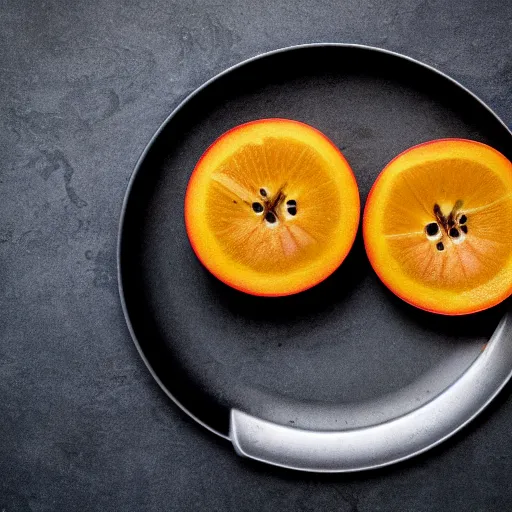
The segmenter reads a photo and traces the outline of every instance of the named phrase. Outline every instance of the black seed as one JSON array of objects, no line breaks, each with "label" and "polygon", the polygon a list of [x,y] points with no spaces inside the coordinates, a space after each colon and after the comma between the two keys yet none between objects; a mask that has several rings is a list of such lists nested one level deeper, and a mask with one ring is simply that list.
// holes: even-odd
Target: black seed
[{"label": "black seed", "polygon": [[286,204],[289,206],[296,206],[296,204],[297,204],[295,200],[288,200]]},{"label": "black seed", "polygon": [[261,196],[266,197],[267,195],[267,193],[265,189],[263,188],[261,188],[260,191]]},{"label": "black seed", "polygon": [[261,213],[264,210],[263,205],[257,202],[254,202],[252,205],[253,210],[257,213]]},{"label": "black seed", "polygon": [[459,237],[460,233],[459,232],[456,228],[451,228],[449,231],[449,235],[454,238],[455,238]]},{"label": "black seed", "polygon": [[466,234],[468,233],[468,227],[466,225],[462,225],[460,229]]},{"label": "black seed", "polygon": [[293,216],[296,215],[297,211],[297,208],[295,207],[288,207],[288,213]]},{"label": "black seed", "polygon": [[266,221],[270,223],[274,223],[276,222],[276,218],[275,214],[271,212],[267,212],[266,216],[265,217]]},{"label": "black seed", "polygon": [[466,215],[462,215],[459,220],[459,222],[461,225],[466,223],[467,221],[467,217]]},{"label": "black seed", "polygon": [[436,247],[438,251],[443,251],[444,249],[444,244],[441,242],[440,242],[436,244]]},{"label": "black seed", "polygon": [[232,203],[237,204],[237,201],[235,200],[232,201],[234,202]]},{"label": "black seed", "polygon": [[428,224],[427,223],[426,229],[425,227],[427,235],[432,236],[436,235],[438,233],[439,229],[439,227],[437,223],[433,222]]}]

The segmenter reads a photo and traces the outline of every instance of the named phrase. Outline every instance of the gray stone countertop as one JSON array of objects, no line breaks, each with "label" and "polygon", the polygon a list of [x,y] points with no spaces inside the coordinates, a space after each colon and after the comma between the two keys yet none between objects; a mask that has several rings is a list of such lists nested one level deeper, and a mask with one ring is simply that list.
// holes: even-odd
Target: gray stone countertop
[{"label": "gray stone countertop", "polygon": [[180,100],[210,77],[241,60],[272,49],[305,42],[350,42],[382,47],[422,60],[459,80],[491,106],[508,126],[512,123],[512,3],[501,0],[428,1],[424,0],[259,1],[101,0],[94,2],[0,0],[0,437],[0,511],[230,511],[502,511],[512,509],[510,474],[512,463],[512,403],[509,386],[484,415],[449,442],[413,460],[383,470],[351,475],[311,475],[277,469],[236,457],[230,444],[204,430],[173,405],[156,385],[133,346],[120,308],[116,275],[116,235],[123,196],[135,162],[156,129]]}]

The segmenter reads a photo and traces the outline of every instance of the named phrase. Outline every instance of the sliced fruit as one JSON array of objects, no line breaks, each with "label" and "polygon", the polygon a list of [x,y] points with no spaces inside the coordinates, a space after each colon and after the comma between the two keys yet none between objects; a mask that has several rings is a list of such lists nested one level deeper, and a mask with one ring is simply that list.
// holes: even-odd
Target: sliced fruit
[{"label": "sliced fruit", "polygon": [[372,266],[385,285],[403,300],[424,310],[449,315],[467,314],[486,309],[501,302],[512,293],[512,163],[496,150],[482,143],[460,139],[443,139],[424,143],[409,149],[392,160],[382,172],[371,190],[364,212],[363,231],[366,250]]},{"label": "sliced fruit", "polygon": [[238,126],[224,134],[207,149],[194,169],[188,185],[185,201],[185,220],[188,237],[198,258],[215,276],[228,285],[250,294],[265,296],[277,296],[293,294],[311,287],[328,277],[342,262],[352,246],[357,230],[360,212],[358,188],[349,164],[332,142],[317,130],[303,123],[282,119],[263,119]]}]

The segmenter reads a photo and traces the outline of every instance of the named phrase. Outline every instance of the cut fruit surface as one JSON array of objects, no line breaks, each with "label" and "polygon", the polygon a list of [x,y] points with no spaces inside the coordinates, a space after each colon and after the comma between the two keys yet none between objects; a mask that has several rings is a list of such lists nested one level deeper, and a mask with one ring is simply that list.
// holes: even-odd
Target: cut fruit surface
[{"label": "cut fruit surface", "polygon": [[373,268],[387,287],[402,299],[422,309],[448,315],[466,314],[483,310],[499,303],[512,294],[512,163],[495,149],[481,143],[460,139],[443,139],[425,143],[407,150],[390,162],[377,179],[369,195],[364,214],[363,231],[366,250]]},{"label": "cut fruit surface", "polygon": [[236,127],[224,134],[208,148],[199,161],[190,178],[185,199],[185,221],[188,237],[198,258],[220,280],[233,287],[250,294],[266,296],[290,295],[312,287],[330,275],[342,262],[352,246],[357,230],[360,212],[358,188],[349,164],[332,142],[316,129],[300,122],[282,119],[263,119]]}]

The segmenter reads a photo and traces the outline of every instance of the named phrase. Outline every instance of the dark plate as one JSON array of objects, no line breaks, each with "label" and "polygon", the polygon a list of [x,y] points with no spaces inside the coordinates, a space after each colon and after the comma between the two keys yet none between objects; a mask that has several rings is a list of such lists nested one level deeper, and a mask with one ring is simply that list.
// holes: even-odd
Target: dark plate
[{"label": "dark plate", "polygon": [[[381,50],[359,46],[315,44],[279,50],[242,63],[206,83],[179,106],[156,133],[136,166],[125,200],[119,238],[119,282],[124,311],[138,349],[162,388],[185,410],[207,428],[234,441],[239,452],[277,464],[322,471],[350,470],[381,465],[413,455],[446,437],[447,431],[405,453],[346,465],[328,462],[317,454],[317,461],[301,460],[300,449],[293,460],[285,453],[266,455],[241,446],[241,438],[234,440],[233,409],[261,421],[260,427],[279,425],[287,427],[284,438],[293,443],[294,432],[308,433],[359,430],[397,418],[428,404],[461,376],[477,358],[504,315],[504,305],[476,315],[453,318],[438,316],[414,309],[391,294],[375,276],[366,257],[360,233],[347,260],[329,279],[307,292],[286,298],[268,299],[245,295],[222,284],[201,266],[189,245],[183,221],[184,194],[190,174],[202,153],[221,134],[236,125],[259,118],[280,117],[304,121],[325,133],[343,152],[354,170],[360,189],[362,205],[379,172],[396,155],[410,146],[432,139],[448,137],[468,138],[489,144],[511,158],[511,134],[493,112],[460,85],[436,71],[410,59]],[[511,362],[506,362],[501,379],[497,377],[484,402],[506,381]],[[456,430],[469,419],[462,415],[450,431]],[[483,405],[477,401],[470,407],[474,415]]]}]

